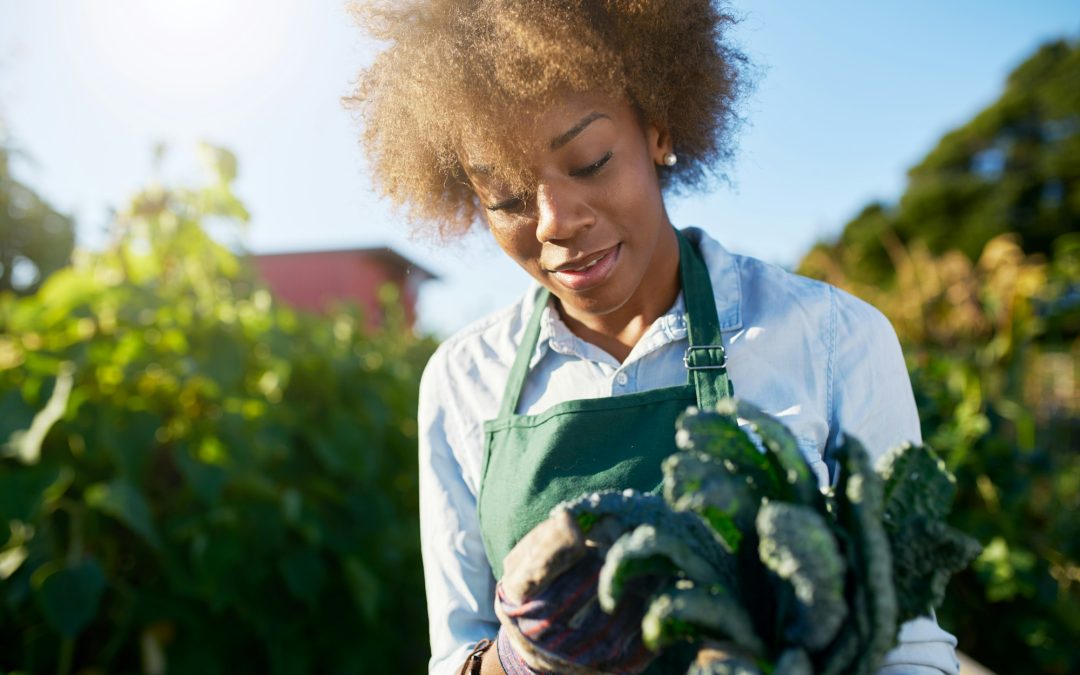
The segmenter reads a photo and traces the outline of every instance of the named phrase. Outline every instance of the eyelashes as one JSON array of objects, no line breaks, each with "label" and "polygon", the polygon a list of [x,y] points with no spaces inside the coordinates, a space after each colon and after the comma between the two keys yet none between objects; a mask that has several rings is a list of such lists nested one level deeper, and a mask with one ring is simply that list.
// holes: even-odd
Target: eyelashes
[{"label": "eyelashes", "polygon": [[[610,160],[614,154],[609,150],[597,161],[583,168],[571,170],[568,175],[577,178],[587,178],[597,174]],[[490,205],[486,205],[486,209],[490,211],[504,211],[519,210],[524,207],[526,198],[521,196],[514,196]]]},{"label": "eyelashes", "polygon": [[574,177],[587,177],[596,174],[612,157],[612,152],[608,151],[597,161],[590,165],[581,169],[574,170],[570,172],[570,175]]},{"label": "eyelashes", "polygon": [[524,205],[524,199],[520,197],[513,197],[485,207],[490,211],[505,211],[516,210]]}]

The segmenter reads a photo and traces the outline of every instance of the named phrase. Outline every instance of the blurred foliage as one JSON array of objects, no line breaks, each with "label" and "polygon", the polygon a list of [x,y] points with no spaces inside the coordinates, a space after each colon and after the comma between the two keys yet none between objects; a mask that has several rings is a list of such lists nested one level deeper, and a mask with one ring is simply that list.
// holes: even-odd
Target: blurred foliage
[{"label": "blurred foliage", "polygon": [[[1080,511],[1080,46],[1057,42],[1045,46],[1012,74],[1004,97],[959,130],[949,134],[910,175],[911,181],[897,208],[873,204],[848,224],[838,241],[816,246],[801,263],[800,272],[829,281],[873,303],[891,319],[905,347],[926,440],[946,459],[960,486],[952,522],[981,541],[986,549],[973,566],[953,579],[938,618],[959,637],[961,649],[997,672],[1080,673],[1080,523],[1074,515]],[[981,153],[1000,148],[1002,161],[990,172]]]},{"label": "blurred foliage", "polygon": [[33,190],[15,179],[11,173],[11,149],[5,146],[0,123],[0,292],[13,291],[19,294],[29,294],[37,290],[48,275],[68,264],[74,245],[74,227],[72,219],[58,212]]},{"label": "blurred foliage", "polygon": [[[366,334],[360,312],[346,309],[324,317],[300,315],[275,303],[244,263],[205,234],[206,223],[242,223],[248,216],[230,189],[236,162],[228,152],[207,148],[212,180],[200,189],[147,188],[119,215],[116,240],[105,252],[76,254],[73,266],[53,274],[33,297],[0,296],[0,441],[7,440],[0,453],[0,671],[114,673],[356,673],[381,668],[391,660],[401,672],[421,672],[426,666],[426,620],[419,553],[415,416],[418,376],[434,345],[413,336],[394,305],[380,331]],[[386,656],[386,645],[414,645]]]},{"label": "blurred foliage", "polygon": [[883,282],[890,260],[880,236],[888,230],[905,243],[918,239],[935,254],[957,249],[971,259],[978,257],[984,244],[999,234],[1012,233],[1026,252],[1050,255],[1059,236],[1080,230],[1080,41],[1049,42],[1013,71],[1000,98],[963,126],[946,134],[922,161],[909,171],[907,189],[896,206],[873,203],[848,224],[837,242],[821,245],[817,247],[842,263],[846,272],[858,281]]}]

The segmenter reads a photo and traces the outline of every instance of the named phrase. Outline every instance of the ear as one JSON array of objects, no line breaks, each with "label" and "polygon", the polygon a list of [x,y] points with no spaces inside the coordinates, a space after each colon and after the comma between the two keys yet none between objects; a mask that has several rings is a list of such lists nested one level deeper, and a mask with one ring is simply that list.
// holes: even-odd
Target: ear
[{"label": "ear", "polygon": [[646,126],[646,138],[649,154],[655,165],[664,165],[664,156],[673,151],[673,144],[671,136],[667,129],[659,127],[651,123]]}]

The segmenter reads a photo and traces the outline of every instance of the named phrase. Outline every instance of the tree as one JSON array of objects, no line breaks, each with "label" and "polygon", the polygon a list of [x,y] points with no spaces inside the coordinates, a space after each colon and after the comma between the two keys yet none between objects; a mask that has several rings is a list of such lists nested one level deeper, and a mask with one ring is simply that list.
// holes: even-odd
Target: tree
[{"label": "tree", "polygon": [[1007,232],[1016,233],[1026,253],[1050,253],[1054,240],[1060,235],[1080,229],[1080,42],[1055,41],[1042,47],[1009,76],[1003,96],[966,125],[946,135],[921,163],[909,171],[909,184],[896,217],[902,239],[921,238],[936,252],[957,248],[975,259],[988,239]]},{"label": "tree", "polygon": [[60,213],[32,189],[11,176],[11,150],[0,144],[0,292],[11,291],[23,295],[35,292],[47,276],[68,264],[74,245],[74,230],[72,218]]},{"label": "tree", "polygon": [[868,283],[883,283],[884,237],[894,236],[902,243],[921,240],[934,255],[957,249],[975,261],[988,241],[999,235],[1012,232],[1025,252],[1052,255],[1058,238],[1080,231],[1080,41],[1059,40],[1045,45],[1012,72],[999,99],[966,124],[946,134],[923,160],[909,170],[907,187],[897,205],[874,204],[846,225],[838,241],[817,246],[842,263],[846,274]]}]

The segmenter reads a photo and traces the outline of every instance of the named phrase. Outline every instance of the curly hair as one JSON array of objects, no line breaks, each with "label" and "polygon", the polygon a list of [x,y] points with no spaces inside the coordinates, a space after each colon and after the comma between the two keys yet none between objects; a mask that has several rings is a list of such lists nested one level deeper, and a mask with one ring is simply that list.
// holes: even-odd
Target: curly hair
[{"label": "curly hair", "polygon": [[723,39],[736,17],[711,0],[369,0],[353,5],[353,12],[372,36],[388,45],[359,76],[355,91],[344,100],[358,115],[377,188],[397,205],[406,207],[414,224],[432,223],[443,238],[463,233],[479,220],[480,205],[468,182],[460,158],[463,147],[495,160],[496,178],[514,190],[526,192],[531,179],[523,147],[512,132],[516,120],[549,104],[564,92],[600,91],[634,105],[643,120],[670,132],[679,163],[658,169],[664,190],[701,187],[732,154],[737,101],[745,83],[745,56]]}]

